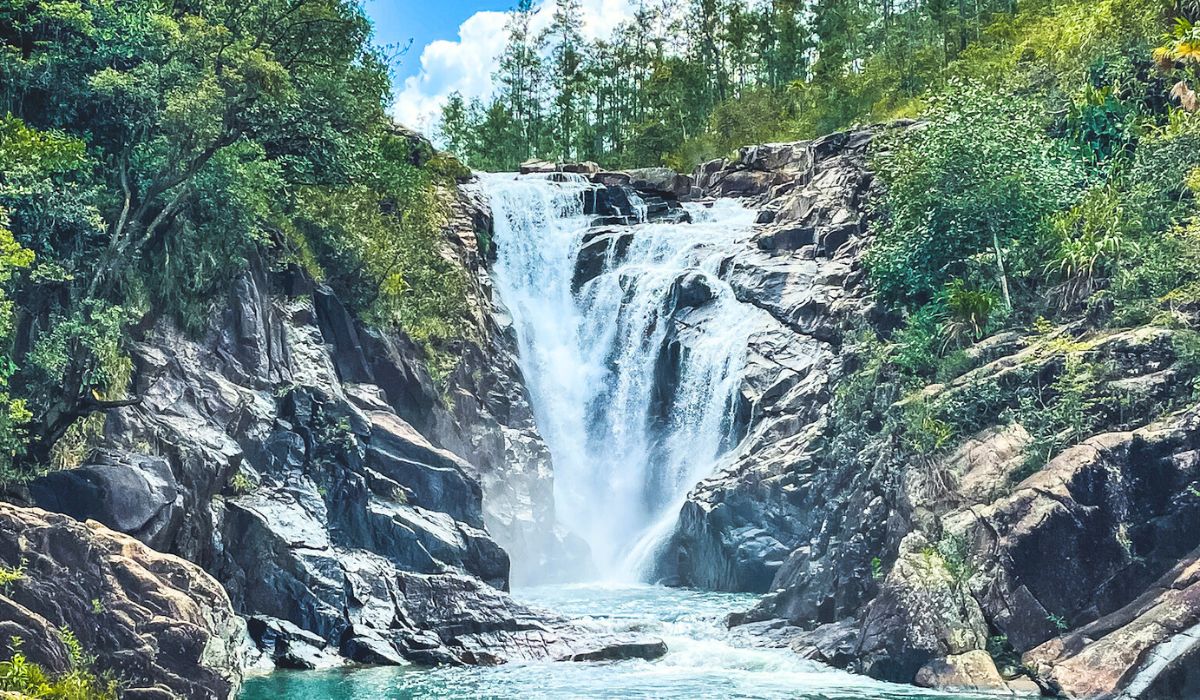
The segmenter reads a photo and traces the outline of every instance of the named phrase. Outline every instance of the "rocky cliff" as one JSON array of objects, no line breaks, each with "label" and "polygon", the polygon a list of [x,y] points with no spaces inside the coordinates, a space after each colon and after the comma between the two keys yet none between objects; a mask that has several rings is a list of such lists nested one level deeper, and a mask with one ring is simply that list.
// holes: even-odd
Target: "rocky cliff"
[{"label": "rocky cliff", "polygon": [[[102,443],[80,467],[47,475],[29,485],[29,503],[70,517],[12,508],[11,515],[45,531],[70,533],[91,549],[109,549],[110,577],[83,553],[62,563],[23,539],[0,555],[11,566],[30,556],[24,580],[43,596],[15,601],[28,607],[22,638],[47,640],[50,628],[85,622],[65,612],[96,598],[143,606],[140,595],[176,601],[149,630],[126,616],[81,640],[100,651],[98,666],[125,681],[144,679],[190,697],[228,697],[246,665],[311,668],[352,661],[391,664],[491,663],[530,658],[596,659],[614,655],[655,656],[664,652],[658,640],[594,635],[544,611],[531,610],[508,597],[511,558],[499,541],[531,563],[526,575],[553,575],[549,564],[587,555],[585,549],[554,526],[550,461],[532,420],[503,312],[493,304],[478,242],[486,239],[489,215],[478,193],[467,185],[453,195],[453,214],[446,230],[446,251],[468,271],[469,333],[451,345],[456,367],[439,385],[430,376],[422,349],[402,335],[381,333],[358,321],[333,293],[298,270],[254,265],[214,310],[204,334],[185,335],[164,319],[145,329],[133,350],[136,405],[109,412]],[[112,589],[127,568],[163,569],[166,561],[195,580],[164,572],[163,590],[145,575],[136,592]],[[143,659],[145,647],[163,646],[156,634],[172,635],[171,614],[196,628],[186,645]],[[54,578],[54,564],[97,576],[73,588]],[[61,653],[51,645],[41,657],[54,669]],[[244,637],[253,642],[242,657],[230,652]],[[131,634],[149,640],[135,646]],[[20,533],[4,524],[0,533]]]},{"label": "rocky cliff", "polygon": [[[941,687],[1062,693],[1072,697],[1187,697],[1200,690],[1195,637],[1200,601],[1192,596],[1200,507],[1195,491],[1197,425],[1190,392],[1195,369],[1181,343],[1189,331],[1166,328],[1104,329],[1081,322],[1048,331],[1012,331],[970,348],[958,377],[910,396],[864,371],[859,333],[888,334],[897,322],[874,306],[863,270],[876,191],[867,156],[882,127],[805,142],[745,148],[736,159],[705,164],[694,176],[703,196],[738,196],[760,211],[756,233],[722,268],[743,302],[766,311],[777,322],[755,338],[743,389],[746,436],[723,470],[693,490],[660,566],[662,577],[682,585],[767,593],[758,607],[730,619],[767,644],[788,644],[806,656],[887,680]],[[1037,468],[1034,441],[1012,412],[1021,396],[1043,399],[1081,356],[1093,367],[1086,398],[1099,414],[1091,436]],[[972,419],[974,432],[953,450],[925,459],[913,453],[871,413],[917,401]],[[838,402],[864,412],[850,421],[835,416]],[[921,128],[904,122],[887,128]]]},{"label": "rocky cliff", "polygon": [[[583,203],[595,220],[573,272],[579,285],[630,244],[639,220],[686,221],[715,198],[736,197],[758,212],[756,227],[725,257],[719,272],[757,323],[730,428],[732,448],[720,471],[693,489],[657,562],[659,579],[673,584],[765,594],[758,605],[729,619],[759,643],[790,646],[804,656],[883,679],[934,687],[1060,693],[1073,697],[1174,698],[1200,693],[1197,671],[1200,427],[1191,394],[1199,368],[1180,328],[1104,329],[1083,319],[1059,328],[1010,330],[970,347],[955,375],[911,395],[871,369],[863,338],[891,334],[899,321],[874,304],[863,266],[879,191],[869,163],[885,129],[921,128],[901,123],[812,141],[748,147],[731,160],[704,164],[691,179],[662,169],[607,174],[592,166],[528,165],[550,177],[587,177],[598,186]],[[597,637],[553,615],[517,604],[504,593],[511,580],[552,580],[587,560],[586,546],[554,522],[552,460],[538,433],[516,361],[514,332],[488,278],[491,215],[479,190],[467,183],[455,195],[445,250],[469,272],[470,332],[450,347],[458,362],[440,384],[430,376],[422,349],[401,334],[384,334],[360,324],[333,293],[296,270],[254,266],[213,312],[204,335],[185,336],[164,320],[147,327],[134,350],[137,405],[109,412],[103,444],[77,469],[50,474],[29,485],[29,508],[0,510],[0,565],[24,573],[0,600],[11,612],[7,630],[31,642],[35,658],[52,670],[64,667],[61,630],[87,628],[80,640],[133,688],[197,697],[225,697],[248,665],[308,668],[343,663],[490,663],[529,658],[593,659],[663,653],[657,639]],[[1030,457],[1043,446],[1011,411],[1020,399],[1049,401],[1080,356],[1093,365],[1085,396],[1097,413],[1092,430],[1040,461]],[[672,321],[656,362],[656,391],[670,397],[713,295],[701,279],[683,278],[673,287]],[[928,457],[912,452],[882,416],[916,403],[971,417],[965,439]],[[70,581],[61,572],[79,567],[98,572],[95,580]]]}]

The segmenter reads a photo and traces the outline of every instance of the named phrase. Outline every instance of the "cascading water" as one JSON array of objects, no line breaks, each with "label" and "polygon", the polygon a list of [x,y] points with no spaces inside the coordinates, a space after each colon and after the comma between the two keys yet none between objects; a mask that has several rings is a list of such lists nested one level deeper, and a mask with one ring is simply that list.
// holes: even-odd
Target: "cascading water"
[{"label": "cascading water", "polygon": [[[576,268],[588,239],[591,217],[584,215],[584,196],[595,187],[581,177],[519,177],[498,174],[483,179],[493,207],[498,258],[494,272],[498,293],[513,317],[523,369],[540,428],[554,458],[556,503],[560,521],[589,543],[597,570],[608,579],[640,577],[657,544],[669,533],[687,491],[708,474],[737,439],[733,410],[749,337],[758,326],[760,311],[739,303],[718,272],[730,246],[748,233],[754,214],[730,201],[709,209],[696,208],[692,224],[650,223],[606,234],[629,239],[611,243],[596,276],[577,287]],[[632,204],[644,219],[646,204],[636,199]]]}]

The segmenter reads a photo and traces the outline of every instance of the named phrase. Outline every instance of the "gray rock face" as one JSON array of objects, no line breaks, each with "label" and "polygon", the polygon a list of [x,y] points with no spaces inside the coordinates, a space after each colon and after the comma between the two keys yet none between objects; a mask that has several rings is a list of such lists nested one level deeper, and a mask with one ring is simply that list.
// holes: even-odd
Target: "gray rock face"
[{"label": "gray rock face", "polygon": [[[744,148],[732,162],[716,161],[699,167],[694,180],[707,196],[742,196],[761,210],[753,243],[721,267],[740,299],[769,313],[780,325],[756,336],[742,391],[748,409],[747,436],[724,469],[692,491],[661,566],[663,579],[681,584],[767,593],[753,609],[730,616],[730,623],[765,643],[790,646],[803,656],[889,680],[946,688],[985,688],[1014,693],[1038,692],[1013,659],[1021,657],[1042,688],[1071,697],[1168,698],[1195,694],[1197,646],[1196,552],[1200,544],[1200,501],[1186,494],[1196,478],[1199,424],[1193,410],[1138,431],[1101,434],[1067,450],[1022,483],[1031,435],[1017,423],[991,425],[930,465],[905,465],[884,446],[850,455],[841,454],[826,410],[837,384],[855,366],[840,350],[853,317],[885,330],[896,322],[877,311],[866,294],[860,257],[869,244],[869,201],[875,186],[864,155],[876,129],[799,143]],[[1169,404],[1180,382],[1170,330],[1145,328],[1088,338],[1087,351],[1112,370],[1106,391]],[[1032,376],[1049,383],[1062,371],[1062,357],[1040,349],[1020,334],[1002,334],[970,349],[971,373],[925,392],[944,398],[971,394],[982,376],[1001,384]],[[877,386],[874,401],[883,406],[901,399],[894,387]],[[991,659],[989,640],[1002,642],[1004,664]]]},{"label": "gray rock face", "polygon": [[[833,622],[854,613],[874,586],[862,566],[885,539],[889,507],[865,470],[848,467],[841,473],[828,472],[816,458],[821,428],[834,381],[842,370],[837,352],[848,318],[872,313],[860,293],[863,275],[858,258],[866,228],[864,205],[873,182],[865,162],[871,131],[808,142],[744,148],[733,163],[720,161],[700,166],[694,178],[709,196],[747,196],[767,213],[745,250],[732,256],[722,268],[739,300],[765,311],[777,323],[754,338],[742,392],[747,408],[747,437],[725,470],[696,487],[685,506],[660,574],[666,580],[708,588],[761,592],[782,588],[790,591],[771,600],[772,611],[745,619],[806,616],[815,622]],[[798,599],[789,592],[803,591]]]},{"label": "gray rock face", "polygon": [[164,546],[163,535],[177,526],[183,514],[179,508],[180,492],[173,473],[165,460],[121,451],[101,450],[92,457],[92,464],[78,469],[51,473],[36,480],[30,487],[35,504],[45,509],[66,514],[81,521],[93,519],[121,532],[132,534],[151,546]]},{"label": "gray rock face", "polygon": [[640,191],[676,199],[684,199],[690,195],[693,182],[691,178],[685,175],[681,175],[670,169],[660,167],[658,168],[647,168],[628,171],[631,186]]}]

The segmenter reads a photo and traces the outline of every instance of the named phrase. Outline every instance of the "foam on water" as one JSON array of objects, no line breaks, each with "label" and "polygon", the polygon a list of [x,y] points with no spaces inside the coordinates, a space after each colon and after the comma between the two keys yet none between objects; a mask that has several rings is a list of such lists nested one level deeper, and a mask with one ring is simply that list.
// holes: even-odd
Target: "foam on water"
[{"label": "foam on water", "polygon": [[[520,360],[539,426],[553,456],[558,519],[589,543],[597,570],[611,579],[634,580],[651,564],[657,545],[669,534],[688,490],[710,473],[734,441],[731,414],[750,335],[759,325],[762,312],[738,302],[718,271],[736,241],[748,234],[755,214],[732,201],[723,201],[710,209],[692,207],[695,224],[650,223],[633,227],[632,239],[619,259],[610,252],[600,275],[574,290],[575,268],[591,219],[583,214],[584,193],[591,187],[584,179],[494,175],[483,180],[493,208],[498,259],[493,272],[499,297],[511,313],[519,342]],[[665,397],[660,375],[665,343],[674,330],[680,282],[687,279],[709,288],[716,297],[697,316],[680,359],[672,395]],[[646,218],[646,203],[634,200],[639,217]]]},{"label": "foam on water", "polygon": [[913,687],[881,683],[828,668],[801,658],[788,648],[759,648],[724,627],[722,619],[728,612],[746,607],[754,596],[630,585],[598,585],[540,587],[515,591],[514,596],[532,605],[549,608],[587,625],[608,631],[630,631],[660,636],[668,644],[667,656],[655,661],[633,660],[605,663],[527,662],[488,667],[422,669],[390,668],[275,674],[249,679],[241,700],[399,700],[411,698],[546,699],[592,698],[678,700],[741,698],[760,700],[977,700],[992,696],[938,693]]}]

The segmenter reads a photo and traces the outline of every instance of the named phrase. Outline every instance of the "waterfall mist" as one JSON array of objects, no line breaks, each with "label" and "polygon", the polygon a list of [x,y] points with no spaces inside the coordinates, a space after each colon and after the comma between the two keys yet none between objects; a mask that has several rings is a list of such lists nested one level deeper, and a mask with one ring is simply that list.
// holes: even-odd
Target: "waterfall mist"
[{"label": "waterfall mist", "polygon": [[739,437],[736,417],[737,393],[750,335],[759,327],[761,311],[738,302],[718,271],[731,246],[751,229],[754,213],[726,200],[709,209],[695,208],[691,224],[648,223],[607,232],[622,239],[611,245],[590,280],[576,280],[576,269],[589,236],[597,235],[583,209],[584,195],[595,187],[581,177],[490,175],[483,182],[492,204],[498,257],[493,273],[499,297],[511,314],[519,344],[520,360],[540,430],[553,456],[558,520],[589,543],[597,571],[606,579],[640,579],[652,563],[656,548],[671,530],[688,491],[710,473]]}]

